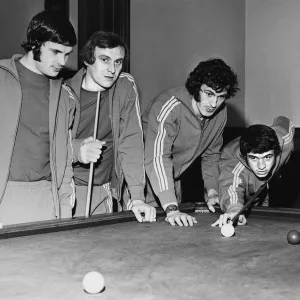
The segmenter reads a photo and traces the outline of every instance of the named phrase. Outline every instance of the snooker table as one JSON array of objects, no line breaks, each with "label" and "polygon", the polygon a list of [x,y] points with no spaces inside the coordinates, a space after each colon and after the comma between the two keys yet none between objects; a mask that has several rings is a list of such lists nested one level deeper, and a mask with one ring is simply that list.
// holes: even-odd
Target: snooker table
[{"label": "snooker table", "polygon": [[[188,299],[300,299],[300,245],[289,245],[286,240],[287,233],[292,229],[300,230],[300,210],[259,208],[253,209],[248,219],[248,225],[236,227],[235,235],[229,239],[221,236],[219,227],[210,226],[218,217],[220,211],[214,214],[193,214],[193,205],[188,203],[181,206],[183,211],[192,213],[199,222],[192,227],[173,227],[165,222],[162,211],[158,210],[156,223],[138,223],[131,212],[107,214],[88,218],[76,218],[68,220],[51,221],[3,227],[0,232],[0,299],[24,299],[28,300],[43,299],[50,300],[71,299],[147,300]],[[105,279],[105,290],[96,296],[85,293],[82,287],[82,280],[85,274],[93,270],[101,273]]]}]

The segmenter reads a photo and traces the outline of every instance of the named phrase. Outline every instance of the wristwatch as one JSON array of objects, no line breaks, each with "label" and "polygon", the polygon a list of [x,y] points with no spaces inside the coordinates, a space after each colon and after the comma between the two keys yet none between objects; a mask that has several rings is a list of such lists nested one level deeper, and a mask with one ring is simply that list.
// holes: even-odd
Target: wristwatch
[{"label": "wristwatch", "polygon": [[171,212],[178,211],[179,210],[177,205],[171,204],[167,206],[165,210],[166,215],[167,214]]}]

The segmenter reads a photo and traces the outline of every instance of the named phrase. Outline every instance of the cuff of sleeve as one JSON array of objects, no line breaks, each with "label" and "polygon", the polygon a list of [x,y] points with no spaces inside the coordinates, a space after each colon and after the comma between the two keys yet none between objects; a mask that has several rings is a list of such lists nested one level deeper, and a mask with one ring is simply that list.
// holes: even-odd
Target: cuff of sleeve
[{"label": "cuff of sleeve", "polygon": [[217,193],[218,191],[218,185],[217,181],[213,180],[210,180],[205,182],[205,187],[207,191],[211,190],[212,189],[216,191]]},{"label": "cuff of sleeve", "polygon": [[84,139],[74,139],[72,140],[73,156],[74,162],[80,161],[79,160],[79,154],[80,148]]},{"label": "cuff of sleeve", "polygon": [[229,213],[233,213],[231,212],[238,213],[243,207],[243,205],[239,203],[234,203],[236,204],[232,204],[228,206],[226,212]]},{"label": "cuff of sleeve", "polygon": [[178,202],[176,197],[174,191],[167,190],[167,191],[162,192],[157,195],[160,201],[161,205],[163,208],[164,210],[168,205],[173,204],[174,204],[178,206]]},{"label": "cuff of sleeve", "polygon": [[129,187],[130,197],[131,195],[131,200],[140,200],[145,201],[144,188],[143,186],[129,186],[128,189]]},{"label": "cuff of sleeve", "polygon": [[60,214],[61,212],[61,218],[72,218],[72,207],[69,205],[61,205]]},{"label": "cuff of sleeve", "polygon": [[141,204],[143,203],[144,205],[145,201],[143,200],[137,199],[133,199],[135,200],[132,200],[132,205]]},{"label": "cuff of sleeve", "polygon": [[165,211],[168,206],[170,205],[174,205],[178,206],[178,203],[176,202],[169,202],[171,203],[167,203],[162,206],[163,210]]}]

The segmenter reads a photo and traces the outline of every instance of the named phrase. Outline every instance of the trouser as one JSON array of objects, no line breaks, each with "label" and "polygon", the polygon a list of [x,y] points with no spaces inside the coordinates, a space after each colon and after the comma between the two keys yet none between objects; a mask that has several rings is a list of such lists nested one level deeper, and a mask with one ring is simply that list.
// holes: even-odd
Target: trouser
[{"label": "trouser", "polygon": [[51,182],[42,180],[37,182],[20,182],[8,181],[6,189],[0,205],[0,222],[4,225],[50,220],[55,219],[54,201],[51,186]]},{"label": "trouser", "polygon": [[[100,186],[93,186],[92,189],[90,205],[90,215],[93,215],[113,212],[113,200],[111,192],[111,187],[109,182],[105,184]],[[85,216],[87,196],[88,186],[82,186],[76,185],[76,203],[73,212],[73,217]]]}]

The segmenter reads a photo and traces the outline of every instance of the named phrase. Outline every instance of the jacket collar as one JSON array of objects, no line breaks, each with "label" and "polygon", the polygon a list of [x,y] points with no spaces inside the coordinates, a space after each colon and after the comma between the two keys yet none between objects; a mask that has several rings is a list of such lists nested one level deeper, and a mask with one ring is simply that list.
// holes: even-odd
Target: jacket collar
[{"label": "jacket collar", "polygon": [[83,79],[86,73],[86,69],[85,68],[81,68],[72,78],[67,81],[67,82],[76,94],[79,99],[80,97],[80,92],[82,84]]},{"label": "jacket collar", "polygon": [[9,70],[17,79],[18,77],[18,75],[15,61],[21,58],[24,55],[18,54],[16,54],[11,57],[13,58],[7,59],[0,60],[0,66],[5,68]]}]

